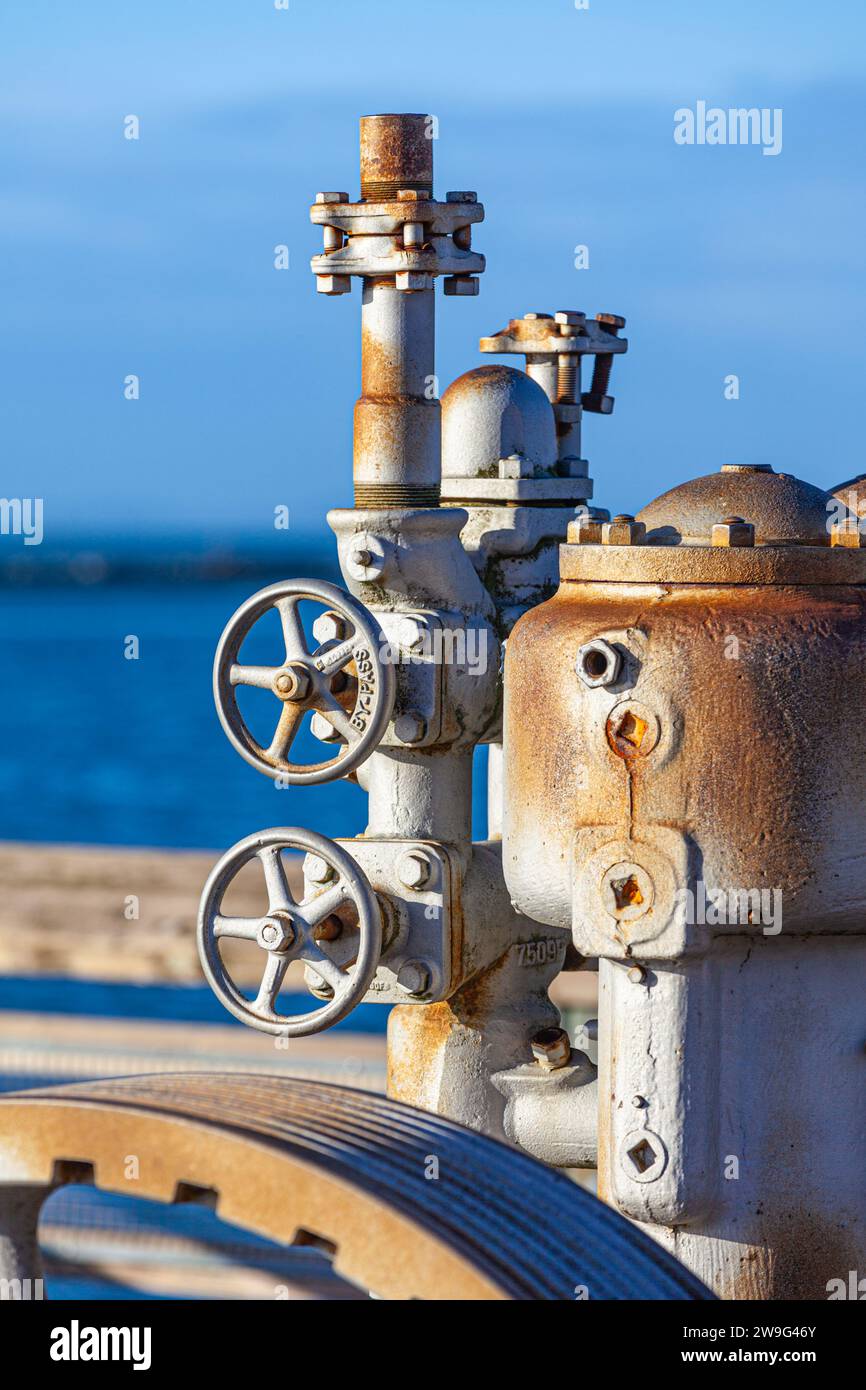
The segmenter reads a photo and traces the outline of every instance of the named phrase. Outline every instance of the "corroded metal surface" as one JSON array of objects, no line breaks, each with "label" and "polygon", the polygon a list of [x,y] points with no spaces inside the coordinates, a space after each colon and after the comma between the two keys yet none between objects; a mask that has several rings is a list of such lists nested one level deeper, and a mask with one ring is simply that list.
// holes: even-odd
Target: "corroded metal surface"
[{"label": "corroded metal surface", "polygon": [[[527,1157],[450,1122],[368,1094],[307,1082],[258,1078],[190,1077],[124,1079],[0,1097],[0,1200],[0,1220],[16,1193],[65,1180],[94,1181],[99,1188],[167,1201],[212,1201],[223,1219],[285,1243],[315,1243],[334,1252],[334,1267],[345,1277],[385,1298],[465,1299],[706,1298],[706,1290],[653,1243],[568,1180]],[[139,1155],[140,1177],[133,1185],[125,1174],[125,1154]],[[23,1244],[25,1221],[18,1209],[16,1231]]]},{"label": "corroded metal surface", "polygon": [[[861,708],[866,652],[866,558],[857,526],[840,536],[831,495],[787,475],[740,466],[692,481],[611,524],[576,523],[561,551],[561,585],[555,597],[523,617],[510,637],[506,663],[504,864],[509,887],[520,909],[553,926],[570,925],[576,950],[599,958],[599,1192],[630,1218],[642,1222],[726,1298],[820,1298],[864,1258],[866,1192],[861,1168],[850,1161],[866,1133],[862,1007],[852,982],[866,971],[866,855],[862,827],[866,788],[866,732],[851,711]],[[802,1046],[788,1043],[792,1019]]]}]

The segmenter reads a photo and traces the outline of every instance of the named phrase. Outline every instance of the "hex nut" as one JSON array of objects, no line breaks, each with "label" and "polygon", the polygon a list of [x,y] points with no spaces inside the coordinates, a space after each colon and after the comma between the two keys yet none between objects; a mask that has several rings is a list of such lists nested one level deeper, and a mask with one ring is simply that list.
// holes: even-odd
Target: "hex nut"
[{"label": "hex nut", "polygon": [[444,293],[449,296],[473,296],[479,294],[479,282],[477,277],[469,276],[455,276],[445,276],[443,284]]},{"label": "hex nut", "polygon": [[631,966],[626,974],[629,981],[634,984],[642,984],[646,981],[647,973],[645,967],[638,965]]},{"label": "hex nut", "polygon": [[554,315],[554,321],[561,326],[562,330],[573,327],[583,327],[586,320],[586,314],[581,311],[557,311]]},{"label": "hex nut", "polygon": [[610,313],[598,313],[595,320],[604,327],[607,331],[613,331],[617,332],[626,326],[626,320],[624,317]]},{"label": "hex nut", "polygon": [[322,742],[329,743],[339,742],[341,737],[337,729],[319,712],[315,710],[311,721],[310,728],[313,735]]},{"label": "hex nut", "polygon": [[319,615],[312,624],[312,634],[321,646],[330,641],[340,641],[346,636],[348,624],[341,615],[332,610],[327,610]]},{"label": "hex nut", "polygon": [[398,716],[394,721],[394,735],[402,744],[411,745],[420,743],[426,737],[428,725],[424,718],[414,712],[408,712]]},{"label": "hex nut", "polygon": [[339,274],[317,274],[316,279],[317,292],[328,295],[337,295],[346,293],[351,291],[351,276]]},{"label": "hex nut", "polygon": [[315,196],[315,204],[349,203],[349,193],[340,191],[326,191],[324,192],[317,192]]},{"label": "hex nut", "polygon": [[523,453],[514,453],[504,458],[500,458],[498,466],[499,475],[500,479],[517,479],[532,478],[534,474],[534,465]]},{"label": "hex nut", "polygon": [[397,987],[410,996],[419,996],[424,994],[429,990],[431,977],[430,970],[424,962],[416,960],[407,960],[401,966],[397,975]]},{"label": "hex nut", "polygon": [[400,617],[394,629],[393,634],[400,646],[410,651],[419,651],[423,646],[428,631],[424,619],[409,615]]},{"label": "hex nut", "polygon": [[281,700],[289,702],[302,702],[307,699],[311,688],[311,682],[309,674],[300,664],[296,663],[279,670],[273,679],[273,691]]},{"label": "hex nut", "polygon": [[622,662],[621,653],[604,639],[598,638],[586,643],[579,648],[576,663],[577,674],[588,688],[608,687],[614,684],[618,677]]},{"label": "hex nut", "polygon": [[433,277],[427,273],[410,271],[396,272],[395,279],[395,285],[398,290],[415,292],[433,289]]},{"label": "hex nut", "polygon": [[404,887],[415,890],[420,890],[430,880],[432,867],[429,855],[421,850],[415,850],[405,853],[399,860],[397,866],[397,875],[400,882]]},{"label": "hex nut", "polygon": [[303,864],[304,877],[317,884],[323,884],[333,879],[336,875],[336,871],[322,856],[309,853],[305,856]]},{"label": "hex nut", "polygon": [[571,544],[602,544],[602,522],[588,516],[582,516],[569,522],[567,530],[567,541]]},{"label": "hex nut", "polygon": [[558,460],[556,464],[556,473],[558,477],[577,478],[588,478],[588,460],[574,456],[568,456]]},{"label": "hex nut", "polygon": [[290,915],[278,909],[263,918],[258,930],[258,944],[264,949],[275,952],[281,952],[287,950],[295,940],[295,930]]},{"label": "hex nut", "polygon": [[644,523],[636,521],[631,515],[621,514],[613,518],[610,522],[604,523],[602,534],[602,543],[608,545],[630,545],[644,543],[646,531]]},{"label": "hex nut", "polygon": [[748,547],[754,545],[755,537],[755,528],[751,523],[745,522],[742,517],[734,516],[728,516],[719,523],[713,525],[711,535],[711,542],[714,547]]},{"label": "hex nut", "polygon": [[535,1061],[546,1070],[555,1070],[567,1065],[571,1057],[571,1044],[567,1032],[559,1027],[552,1027],[540,1031],[531,1038],[530,1045]]}]

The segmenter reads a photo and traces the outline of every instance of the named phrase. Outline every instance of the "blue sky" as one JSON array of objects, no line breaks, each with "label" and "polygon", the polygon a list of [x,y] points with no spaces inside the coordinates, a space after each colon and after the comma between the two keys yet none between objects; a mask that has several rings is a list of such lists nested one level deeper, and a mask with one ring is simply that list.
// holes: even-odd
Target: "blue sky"
[{"label": "blue sky", "polygon": [[[476,188],[488,211],[474,242],[489,258],[477,300],[439,300],[439,374],[443,385],[479,361],[476,341],[516,313],[564,307],[625,313],[631,350],[614,374],[615,415],[587,422],[584,441],[600,504],[631,511],[677,481],[733,461],[767,461],[827,486],[866,469],[861,440],[864,191],[863,156],[866,6],[849,0],[704,3],[592,0],[586,12],[569,0],[411,6],[386,0],[327,4],[293,0],[285,13],[266,0],[70,4],[9,2],[0,23],[0,114],[4,160],[0,215],[3,495],[44,497],[46,535],[189,531],[271,533],[273,506],[287,503],[298,530],[315,531],[328,507],[351,502],[351,408],[358,391],[359,292],[332,301],[316,295],[307,263],[320,244],[307,208],[317,188],[357,189],[357,116],[370,110],[420,110],[439,116],[436,189]],[[673,140],[674,111],[696,103],[783,109],[783,150],[775,159],[752,147],[679,147]],[[273,270],[273,246],[290,246],[291,270]],[[140,375],[141,400],[124,401],[123,378]],[[141,139],[123,139],[123,118],[140,117]],[[590,270],[574,270],[573,248],[590,247]],[[740,377],[740,400],[724,399],[724,377]]]}]

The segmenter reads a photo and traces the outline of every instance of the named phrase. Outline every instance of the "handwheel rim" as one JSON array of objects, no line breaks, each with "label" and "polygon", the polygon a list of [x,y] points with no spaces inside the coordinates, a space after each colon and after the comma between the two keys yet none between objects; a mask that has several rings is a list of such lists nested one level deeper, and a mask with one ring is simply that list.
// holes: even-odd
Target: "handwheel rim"
[{"label": "handwheel rim", "polygon": [[[226,852],[214,866],[202,892],[197,923],[197,946],[204,975],[222,1005],[238,1020],[258,1030],[274,1036],[300,1037],[315,1034],[345,1018],[365,995],[379,963],[382,945],[381,916],[375,894],[362,870],[345,850],[325,837],[298,827],[276,827],[247,836]],[[320,1007],[303,1014],[263,1017],[237,987],[222,959],[214,926],[225,892],[240,870],[266,849],[298,849],[320,856],[335,869],[358,913],[359,951],[344,989]],[[322,894],[295,906],[312,908]],[[287,966],[295,954],[289,950]],[[280,992],[277,988],[274,1009]]]},{"label": "handwheel rim", "polygon": [[[254,593],[235,611],[223,630],[216,649],[213,670],[213,696],[220,724],[233,747],[249,765],[275,780],[281,778],[293,785],[316,785],[350,774],[371,754],[385,733],[393,710],[396,680],[393,665],[380,657],[386,640],[368,609],[338,587],[325,581],[306,579],[276,583]],[[348,617],[360,638],[358,648],[368,647],[374,691],[370,716],[355,745],[343,744],[335,756],[315,764],[297,764],[286,761],[284,765],[268,760],[267,751],[253,735],[239,709],[235,687],[230,678],[232,667],[245,667],[238,659],[241,647],[260,618],[286,600],[318,602]],[[318,712],[313,705],[298,709],[298,732],[307,714]],[[309,654],[311,667],[315,665],[316,651]],[[350,723],[358,714],[360,706],[356,703]]]}]

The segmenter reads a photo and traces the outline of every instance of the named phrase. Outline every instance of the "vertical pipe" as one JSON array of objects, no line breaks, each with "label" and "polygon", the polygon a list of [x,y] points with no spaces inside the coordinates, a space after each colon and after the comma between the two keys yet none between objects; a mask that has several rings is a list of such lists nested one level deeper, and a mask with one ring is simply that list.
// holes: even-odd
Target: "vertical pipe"
[{"label": "vertical pipe", "polygon": [[[354,419],[354,462],[355,502],[358,507],[439,506],[441,471],[441,425],[435,378],[435,302],[433,289],[412,290],[398,289],[393,276],[364,277],[362,299],[362,394],[356,404]],[[361,187],[364,200],[394,200],[400,190],[414,190],[424,199],[432,196],[433,164],[429,119],[420,115],[380,115],[361,119]]]}]

